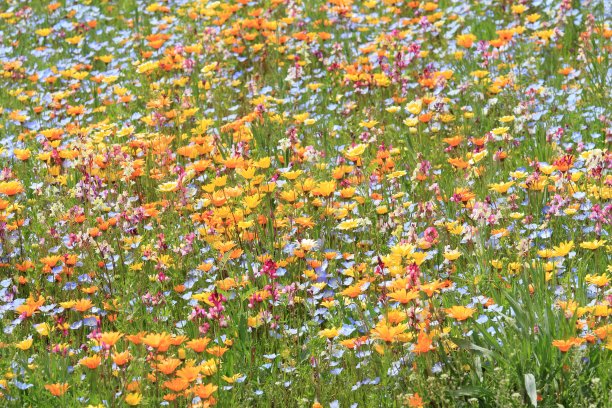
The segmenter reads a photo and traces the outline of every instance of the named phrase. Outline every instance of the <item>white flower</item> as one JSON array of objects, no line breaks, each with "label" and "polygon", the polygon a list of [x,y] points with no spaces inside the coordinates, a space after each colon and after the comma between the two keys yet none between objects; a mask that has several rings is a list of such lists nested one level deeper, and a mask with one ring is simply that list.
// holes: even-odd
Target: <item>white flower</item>
[{"label": "white flower", "polygon": [[318,243],[316,240],[310,239],[303,239],[299,242],[301,249],[302,249],[306,251],[316,250],[318,247]]},{"label": "white flower", "polygon": [[291,146],[291,142],[288,138],[284,138],[280,140],[279,140],[277,149],[282,151],[286,150]]}]

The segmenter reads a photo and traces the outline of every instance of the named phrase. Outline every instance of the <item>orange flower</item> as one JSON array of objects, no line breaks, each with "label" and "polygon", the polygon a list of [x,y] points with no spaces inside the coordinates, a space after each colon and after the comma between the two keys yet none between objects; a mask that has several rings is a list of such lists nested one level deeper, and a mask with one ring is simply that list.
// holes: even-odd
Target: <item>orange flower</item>
[{"label": "orange flower", "polygon": [[479,147],[484,146],[487,141],[487,137],[486,136],[481,138],[476,138],[472,137],[470,140],[474,145],[479,146]]},{"label": "orange flower", "polygon": [[566,352],[575,344],[572,340],[554,340],[552,343],[553,346],[557,347],[560,351],[565,353]]},{"label": "orange flower", "polygon": [[472,46],[474,42],[477,38],[474,34],[462,34],[457,36],[457,45],[467,48],[473,47]]},{"label": "orange flower", "polygon": [[432,345],[432,337],[423,331],[418,334],[417,343],[413,347],[412,351],[416,354],[422,354],[436,349]]},{"label": "orange flower", "polygon": [[[23,262],[15,265],[16,269],[21,272],[24,272],[29,269],[34,269],[34,264],[29,260],[27,260]],[[3,210],[7,208],[10,203],[8,201],[0,199],[0,210]]]},{"label": "orange flower", "polygon": [[440,289],[444,287],[444,283],[443,283],[439,281],[434,281],[420,286],[420,291],[422,291],[427,294],[428,297],[432,297],[434,293],[436,293],[440,291]]},{"label": "orange flower", "polygon": [[201,384],[196,385],[193,389],[194,394],[203,399],[206,399],[210,397],[210,396],[219,388],[211,383],[209,383],[205,385]]},{"label": "orange flower", "polygon": [[146,333],[147,332],[139,332],[139,333],[132,335],[130,335],[126,336],[126,339],[136,345],[141,344],[142,340]]},{"label": "orange flower", "polygon": [[54,383],[52,384],[46,384],[44,387],[54,396],[58,397],[63,395],[67,391],[70,386],[66,383]]},{"label": "orange flower", "polygon": [[5,182],[0,182],[0,194],[4,194],[10,196],[11,196],[24,192],[25,190],[21,182],[17,181],[9,181]]},{"label": "orange flower", "polygon": [[81,106],[68,107],[66,111],[68,115],[74,116],[81,115],[84,113],[85,109],[84,105],[79,105]]},{"label": "orange flower", "polygon": [[348,339],[340,341],[340,344],[349,349],[353,349],[357,348],[362,345],[368,340],[368,336],[363,336],[361,337]]},{"label": "orange flower", "polygon": [[98,367],[101,363],[101,358],[98,354],[93,356],[84,358],[79,361],[79,364],[93,370],[94,369]]},{"label": "orange flower", "polygon": [[582,344],[585,340],[581,338],[571,338],[567,340],[554,340],[552,343],[553,346],[558,348],[560,351],[564,353],[569,351],[569,349],[573,346]]},{"label": "orange flower", "polygon": [[421,114],[418,118],[419,121],[423,123],[427,123],[432,119],[433,115],[431,112],[429,112],[427,113]]},{"label": "orange flower", "polygon": [[163,352],[167,351],[170,345],[172,340],[171,336],[167,333],[163,332],[164,333],[156,334],[154,333],[146,335],[142,340],[144,344],[155,349],[159,352]]},{"label": "orange flower", "polygon": [[175,371],[177,367],[181,364],[181,360],[173,358],[168,358],[170,359],[166,359],[157,365],[156,368],[164,374],[169,375]]},{"label": "orange flower", "polygon": [[357,285],[352,285],[343,290],[341,293],[343,296],[347,296],[351,298],[354,298],[358,296],[362,293],[361,288],[362,284],[355,284]]},{"label": "orange flower", "polygon": [[608,336],[608,335],[612,333],[612,325],[607,325],[598,328],[594,330],[594,332],[600,340],[605,340]]},{"label": "orange flower", "polygon": [[446,313],[453,318],[457,320],[461,321],[465,320],[473,315],[476,310],[476,309],[471,308],[462,306],[453,306],[453,307],[445,309]]},{"label": "orange flower", "polygon": [[101,343],[106,345],[110,347],[114,346],[117,342],[123,335],[122,333],[118,332],[103,332],[105,333],[101,333],[99,340]]},{"label": "orange flower", "polygon": [[176,400],[176,398],[180,395],[173,393],[168,393],[170,394],[165,394],[163,398],[166,401],[172,401]]},{"label": "orange flower", "polygon": [[[2,199],[0,199],[0,210],[4,210],[9,207],[10,202],[6,200]],[[17,267],[21,272],[21,268],[20,270],[18,264]],[[28,262],[32,263],[30,261],[26,261],[23,263]]]},{"label": "orange flower", "polygon": [[424,407],[424,404],[422,399],[417,392],[409,398],[408,402],[408,406],[411,408],[420,408]]},{"label": "orange flower", "polygon": [[50,256],[39,259],[41,263],[50,268],[54,267],[59,262],[63,259],[62,258],[61,256],[56,255],[54,256]]},{"label": "orange flower", "polygon": [[189,382],[193,382],[197,379],[200,372],[200,371],[198,367],[190,366],[188,366],[181,369],[176,372],[177,377],[181,378]]},{"label": "orange flower", "polygon": [[184,390],[189,386],[189,382],[186,380],[182,378],[174,378],[174,379],[167,381],[166,380],[163,384],[164,387],[169,389],[174,392],[179,392]]},{"label": "orange flower", "polygon": [[389,298],[390,298],[402,304],[406,304],[413,300],[418,299],[419,295],[419,292],[415,290],[407,291],[405,289],[401,289],[403,290],[395,291],[389,294]]},{"label": "orange flower", "polygon": [[395,326],[390,326],[382,321],[371,331],[374,338],[380,339],[386,342],[391,342],[398,341],[400,336],[404,333],[408,325],[402,324]]},{"label": "orange flower", "polygon": [[457,168],[462,169],[466,169],[468,166],[469,168],[469,163],[460,158],[449,158],[447,161],[448,163]]},{"label": "orange flower", "polygon": [[140,382],[138,381],[132,381],[126,385],[126,390],[129,392],[136,392],[140,390]]},{"label": "orange flower", "polygon": [[35,298],[29,297],[25,303],[17,307],[15,311],[21,315],[28,317],[30,317],[37,312],[39,308],[43,305],[45,301],[44,297],[40,296],[37,301],[33,299]]},{"label": "orange flower", "polygon": [[60,7],[61,7],[61,3],[57,2],[50,3],[52,4],[47,5],[47,8],[49,12],[53,12],[54,11]]},{"label": "orange flower", "polygon": [[90,299],[81,299],[77,301],[73,307],[73,309],[79,312],[85,312],[91,308],[92,308],[93,304]]},{"label": "orange flower", "polygon": [[31,156],[31,151],[28,149],[14,149],[13,154],[14,152],[15,157],[16,157],[20,160],[24,161],[28,160]]},{"label": "orange flower", "polygon": [[175,336],[170,339],[170,344],[176,346],[180,346],[184,341],[188,339],[188,337],[183,335],[179,336]]},{"label": "orange flower", "polygon": [[228,349],[227,347],[213,346],[215,347],[211,347],[206,350],[208,353],[217,357],[221,357]]},{"label": "orange flower", "polygon": [[450,146],[453,147],[459,146],[458,145],[464,140],[463,136],[459,135],[449,138],[445,138],[442,140]]},{"label": "orange flower", "polygon": [[555,160],[553,164],[556,168],[559,171],[564,173],[568,171],[573,165],[574,160],[574,156],[572,155],[565,155]]},{"label": "orange flower", "polygon": [[489,44],[494,47],[496,48],[500,48],[501,47],[507,43],[508,42],[500,38],[496,39],[494,39],[489,41]]},{"label": "orange flower", "polygon": [[194,339],[188,342],[187,342],[186,346],[192,350],[198,353],[200,353],[206,350],[206,348],[210,341],[210,339],[206,338],[200,338],[198,339]]},{"label": "orange flower", "polygon": [[122,366],[129,362],[130,358],[131,360],[131,355],[128,350],[120,353],[113,353],[112,356],[113,362],[118,366]]}]

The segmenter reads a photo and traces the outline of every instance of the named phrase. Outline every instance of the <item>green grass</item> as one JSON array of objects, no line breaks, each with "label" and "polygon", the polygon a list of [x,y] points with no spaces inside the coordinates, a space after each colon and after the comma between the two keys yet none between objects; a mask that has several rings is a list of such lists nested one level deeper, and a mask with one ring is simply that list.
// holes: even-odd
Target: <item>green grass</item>
[{"label": "green grass", "polygon": [[[10,2],[0,7],[1,69],[0,128],[0,407],[144,406],[299,407],[333,406],[524,407],[606,407],[610,405],[610,169],[610,32],[601,0],[588,8],[575,1],[564,17],[560,2],[520,10],[502,2],[410,2],[321,2],[148,2],[135,0],[75,2]],[[502,47],[493,47],[502,29],[515,33]],[[476,38],[471,48],[463,47],[457,36],[472,33]],[[123,336],[112,345],[97,340],[111,331]],[[206,351],[196,352],[189,341],[208,338]],[[55,396],[44,386],[67,383],[68,389]],[[99,355],[101,365],[88,369],[81,359]],[[172,344],[155,344],[152,336],[164,333]],[[131,356],[124,365],[113,361],[124,350]],[[455,316],[453,306],[467,307],[465,319]],[[397,299],[402,289],[414,298],[403,304]],[[491,184],[514,182],[507,192]],[[421,102],[421,110],[409,113],[411,102]],[[81,299],[91,300],[91,307],[78,310]],[[575,341],[565,351],[561,340]],[[399,67],[400,52],[409,62]],[[177,369],[165,371],[174,358]]]}]

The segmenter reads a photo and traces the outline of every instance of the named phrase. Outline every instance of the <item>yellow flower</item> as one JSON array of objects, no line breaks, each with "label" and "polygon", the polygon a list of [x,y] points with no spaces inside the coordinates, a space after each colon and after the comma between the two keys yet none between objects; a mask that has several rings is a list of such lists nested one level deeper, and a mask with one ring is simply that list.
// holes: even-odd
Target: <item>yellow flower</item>
[{"label": "yellow flower", "polygon": [[267,168],[271,165],[271,161],[270,157],[265,157],[253,163],[254,166],[260,168]]},{"label": "yellow flower", "polygon": [[357,220],[353,219],[349,219],[340,223],[337,227],[337,229],[342,230],[350,230],[358,227],[359,223]]},{"label": "yellow flower", "polygon": [[51,326],[47,323],[41,323],[34,326],[35,330],[42,336],[48,336],[51,330]]},{"label": "yellow flower", "polygon": [[206,376],[210,376],[216,373],[217,371],[217,366],[214,359],[211,359],[204,362],[199,366],[202,374]]},{"label": "yellow flower", "polygon": [[444,258],[449,261],[453,261],[457,259],[461,256],[461,252],[456,249],[452,250],[446,250],[443,254]]},{"label": "yellow flower", "polygon": [[497,260],[493,260],[489,263],[496,269],[502,269],[503,265],[502,262],[496,259]]},{"label": "yellow flower", "polygon": [[173,182],[167,182],[163,183],[158,187],[159,191],[164,192],[171,192],[176,191],[178,187],[176,182],[172,181]]},{"label": "yellow flower", "polygon": [[511,182],[501,183],[495,183],[489,184],[490,190],[496,192],[500,194],[505,194],[508,190],[508,189],[515,184],[512,180]]},{"label": "yellow flower", "polygon": [[414,115],[418,115],[421,112],[422,108],[422,102],[421,100],[418,100],[408,103],[405,109],[409,112]]},{"label": "yellow flower", "polygon": [[83,36],[80,36],[76,35],[78,36],[74,36],[67,38],[66,37],[66,42],[67,42],[72,45],[76,45],[82,41],[83,40]]},{"label": "yellow flower", "polygon": [[114,58],[113,55],[105,55],[97,57],[98,60],[102,61],[102,62],[107,64],[111,62],[113,59]]},{"label": "yellow flower", "polygon": [[332,180],[333,181],[322,182],[318,183],[317,187],[312,191],[313,195],[321,196],[326,197],[330,196],[335,190],[336,186],[336,182]]},{"label": "yellow flower", "polygon": [[283,177],[289,180],[294,180],[298,178],[303,172],[302,170],[295,170],[293,171],[288,171],[284,173],[282,173],[282,177]]},{"label": "yellow flower", "polygon": [[553,247],[553,256],[558,257],[563,257],[569,254],[569,252],[574,248],[574,244],[573,240],[568,242],[563,242],[558,245]]},{"label": "yellow flower", "polygon": [[510,173],[511,178],[520,179],[527,177],[528,173],[527,173],[523,171],[517,171]]},{"label": "yellow flower", "polygon": [[349,149],[345,152],[345,156],[350,159],[356,158],[362,155],[365,151],[368,145],[366,144],[359,144]]},{"label": "yellow flower", "polygon": [[308,112],[304,112],[306,113],[298,114],[294,115],[293,118],[295,119],[297,123],[301,123],[308,119],[310,115]]},{"label": "yellow flower", "polygon": [[541,16],[541,15],[537,13],[532,13],[534,14],[531,14],[526,17],[527,19],[530,23],[533,23],[538,20]]},{"label": "yellow flower", "polygon": [[609,284],[610,280],[607,276],[603,275],[594,275],[588,274],[585,279],[587,283],[593,284],[599,287],[601,287],[605,286]]},{"label": "yellow flower", "polygon": [[376,213],[380,215],[386,214],[388,211],[388,207],[384,205],[382,206],[378,206],[376,209]]},{"label": "yellow flower", "polygon": [[126,404],[133,406],[139,405],[142,399],[142,394],[135,392],[137,393],[130,393],[126,395],[125,400]]},{"label": "yellow flower", "polygon": [[418,122],[418,118],[408,118],[403,121],[403,122],[406,126],[413,127],[417,126]]},{"label": "yellow flower", "polygon": [[501,135],[505,134],[509,131],[509,127],[497,127],[499,128],[494,128],[491,132],[495,135]]},{"label": "yellow flower", "polygon": [[473,155],[470,162],[477,163],[482,160],[482,159],[488,155],[488,151],[487,150],[483,150]]},{"label": "yellow flower", "polygon": [[43,37],[45,37],[49,35],[54,30],[51,28],[45,28],[36,30],[35,29],[35,33],[40,36]]},{"label": "yellow flower", "polygon": [[262,196],[258,194],[254,194],[256,195],[245,197],[244,198],[244,202],[247,207],[251,209],[258,207],[262,200]]},{"label": "yellow flower", "polygon": [[580,242],[580,247],[584,249],[593,250],[597,249],[606,244],[606,240],[594,240],[592,241],[588,241],[581,243]]},{"label": "yellow flower", "polygon": [[20,349],[24,351],[29,349],[32,345],[33,343],[33,339],[31,338],[29,338],[15,344],[15,347]]},{"label": "yellow flower", "polygon": [[233,375],[231,376],[232,377],[223,375],[221,378],[228,383],[232,384],[236,381],[242,377],[242,373],[238,373]]},{"label": "yellow flower", "polygon": [[377,125],[379,122],[375,120],[370,120],[372,121],[361,121],[358,125],[368,128],[366,129],[370,129]]},{"label": "yellow flower", "polygon": [[337,337],[339,333],[339,330],[336,328],[332,328],[330,329],[326,329],[319,331],[319,336],[323,338],[331,339]]}]

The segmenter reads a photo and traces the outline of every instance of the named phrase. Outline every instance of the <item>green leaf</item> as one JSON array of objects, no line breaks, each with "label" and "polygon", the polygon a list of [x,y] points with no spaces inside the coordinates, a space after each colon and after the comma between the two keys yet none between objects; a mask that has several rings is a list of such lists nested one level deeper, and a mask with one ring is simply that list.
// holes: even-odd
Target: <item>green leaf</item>
[{"label": "green leaf", "polygon": [[465,396],[468,397],[476,397],[483,396],[487,394],[487,392],[484,388],[480,387],[469,386],[465,387],[462,387],[455,390],[450,391],[450,394],[455,397]]},{"label": "green leaf", "polygon": [[498,353],[483,347],[477,345],[467,340],[456,338],[450,338],[451,341],[456,344],[461,348],[468,350],[476,351],[483,355],[487,357],[494,358],[499,357]]},{"label": "green leaf", "polygon": [[531,403],[534,407],[537,407],[537,394],[535,378],[533,374],[529,373],[524,375],[525,381],[525,385],[526,391],[530,399]]},{"label": "green leaf", "polygon": [[484,381],[483,380],[482,366],[480,357],[476,357],[474,361],[474,367],[477,375],[480,382]]}]

